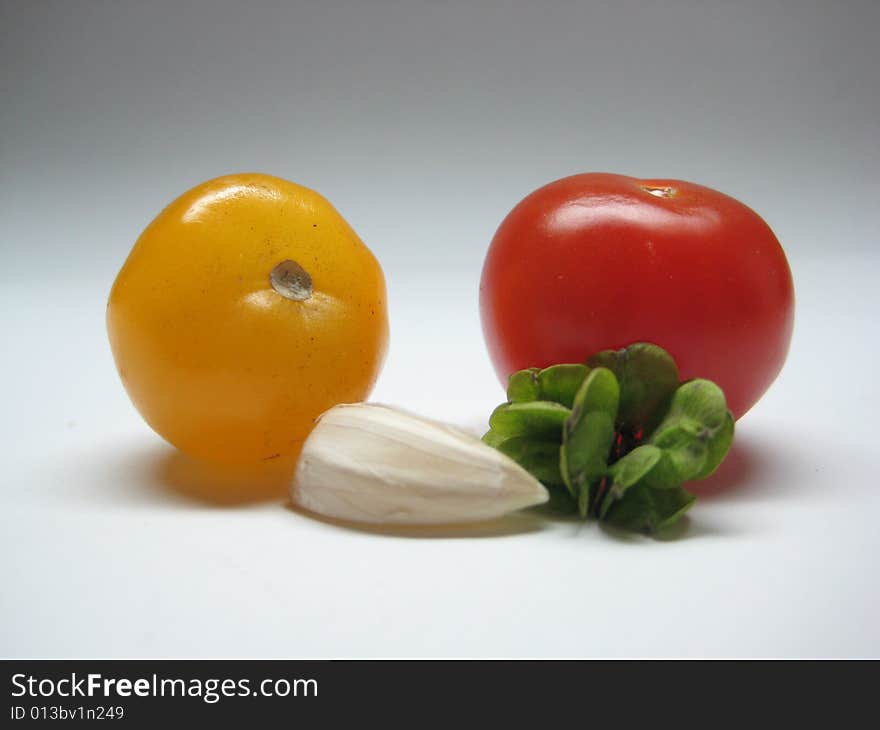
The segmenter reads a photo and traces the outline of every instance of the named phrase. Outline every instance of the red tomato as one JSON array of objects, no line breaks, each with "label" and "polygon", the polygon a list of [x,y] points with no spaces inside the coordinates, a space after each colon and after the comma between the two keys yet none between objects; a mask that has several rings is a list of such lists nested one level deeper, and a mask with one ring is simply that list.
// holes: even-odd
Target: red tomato
[{"label": "red tomato", "polygon": [[769,226],[749,207],[715,190],[679,180],[642,180],[619,175],[592,173],[567,177],[540,188],[521,201],[502,222],[493,239],[483,269],[480,292],[483,329],[492,361],[503,384],[514,370],[566,362],[580,362],[596,352],[644,340],[660,345],[676,359],[683,380],[695,377],[711,379],[724,390],[730,408],[738,419],[758,400],[779,373],[787,354],[793,326],[793,285],[785,254]]}]

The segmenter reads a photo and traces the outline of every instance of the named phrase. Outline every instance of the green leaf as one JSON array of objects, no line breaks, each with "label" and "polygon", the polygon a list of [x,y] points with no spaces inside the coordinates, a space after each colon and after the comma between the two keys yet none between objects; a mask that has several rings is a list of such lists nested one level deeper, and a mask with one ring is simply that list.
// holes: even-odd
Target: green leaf
[{"label": "green leaf", "polygon": [[591,493],[592,487],[588,484],[582,484],[579,489],[577,502],[579,515],[583,520],[587,517],[591,503]]},{"label": "green leaf", "polygon": [[504,403],[495,409],[489,419],[490,429],[506,439],[515,436],[529,436],[541,438],[545,440],[560,439],[563,427],[567,419],[571,414],[571,410],[559,404],[546,401]]},{"label": "green leaf", "polygon": [[648,343],[635,343],[621,350],[605,350],[588,359],[588,365],[605,367],[613,371],[620,384],[620,402],[617,424],[620,429],[633,434],[641,430],[649,434],[661,419],[666,405],[679,383],[678,369],[672,357],[659,346]]},{"label": "green leaf", "polygon": [[694,379],[680,385],[674,393],[665,416],[657,431],[668,425],[675,425],[680,419],[688,419],[698,423],[713,433],[724,425],[728,412],[723,391],[713,382],[703,379]]},{"label": "green leaf", "polygon": [[732,443],[735,428],[733,415],[728,411],[726,418],[720,429],[711,437],[707,445],[708,453],[703,467],[699,473],[692,478],[696,480],[705,478],[713,474],[727,454]]},{"label": "green leaf", "polygon": [[508,438],[499,434],[491,429],[483,435],[481,440],[488,445],[496,448]]},{"label": "green leaf", "polygon": [[662,454],[661,450],[654,446],[646,444],[638,447],[624,456],[609,468],[608,472],[612,480],[612,485],[627,488],[635,484],[641,479],[655,466]]},{"label": "green leaf", "polygon": [[651,444],[660,448],[663,454],[662,460],[647,478],[652,486],[659,488],[672,488],[696,477],[704,467],[708,453],[707,440],[702,438],[700,424],[682,418],[676,425],[657,430],[650,440]]},{"label": "green leaf", "polygon": [[576,414],[587,414],[597,412],[605,412],[613,421],[616,417],[618,412],[620,392],[618,381],[610,370],[600,367],[591,371],[584,381],[576,394],[572,409],[572,415],[576,419]]},{"label": "green leaf", "polygon": [[560,464],[562,476],[572,495],[582,500],[585,488],[588,496],[594,485],[605,475],[609,453],[615,437],[614,424],[619,398],[619,389],[616,379],[611,371],[600,367],[591,371],[577,392],[571,413],[563,430],[563,443],[560,453]]},{"label": "green leaf", "polygon": [[648,343],[637,343],[621,350],[602,351],[589,359],[586,365],[565,363],[541,369],[531,368],[514,373],[508,381],[508,402],[493,411],[483,441],[509,456],[543,483],[550,494],[549,508],[566,513],[597,514],[599,518],[629,529],[658,531],[678,520],[694,502],[696,498],[681,487],[685,481],[704,478],[714,472],[730,448],[734,434],[734,421],[719,387],[708,380],[696,379],[679,385],[677,365],[662,348]]},{"label": "green leaf", "polygon": [[563,479],[574,497],[579,495],[582,487],[591,487],[602,478],[605,472],[609,452],[615,438],[613,422],[605,412],[593,412],[581,417],[571,430],[566,429],[560,454],[560,468]]},{"label": "green leaf", "polygon": [[560,442],[550,442],[533,440],[523,436],[516,436],[507,439],[497,446],[498,450],[515,461],[538,480],[545,484],[563,485],[563,481],[560,471]]},{"label": "green leaf", "polygon": [[642,484],[655,489],[673,489],[681,486],[685,480],[681,475],[680,471],[675,461],[669,452],[661,449],[661,457],[658,462],[654,467],[642,480]]},{"label": "green leaf", "polygon": [[644,484],[640,484],[627,491],[621,500],[613,502],[605,517],[608,522],[622,528],[636,531],[652,533],[670,526],[680,519],[696,501],[696,497],[680,487],[672,489],[656,490]]},{"label": "green leaf", "polygon": [[572,497],[567,488],[563,485],[545,484],[549,495],[549,499],[547,506],[554,511],[566,514],[572,514],[578,511],[578,506],[576,500]]},{"label": "green leaf", "polygon": [[540,388],[537,377],[539,372],[539,368],[530,368],[513,373],[509,378],[507,390],[508,401],[512,403],[534,401],[540,399]]},{"label": "green leaf", "polygon": [[567,407],[572,407],[576,394],[590,371],[586,365],[580,364],[559,364],[551,366],[540,371],[537,376],[541,399],[557,402]]},{"label": "green leaf", "polygon": [[656,488],[673,488],[683,482],[707,476],[715,470],[729,448],[733,435],[733,419],[727,410],[724,395],[720,388],[709,380],[695,379],[683,384],[675,391],[666,414],[649,439],[649,443],[657,446],[665,452],[662,461],[649,475],[648,482]]},{"label": "green leaf", "polygon": [[600,518],[604,518],[614,501],[618,500],[623,498],[627,490],[639,483],[653,470],[663,456],[663,452],[657,447],[650,445],[642,445],[627,454],[608,468],[608,476],[611,481],[611,485],[602,503],[599,514]]}]

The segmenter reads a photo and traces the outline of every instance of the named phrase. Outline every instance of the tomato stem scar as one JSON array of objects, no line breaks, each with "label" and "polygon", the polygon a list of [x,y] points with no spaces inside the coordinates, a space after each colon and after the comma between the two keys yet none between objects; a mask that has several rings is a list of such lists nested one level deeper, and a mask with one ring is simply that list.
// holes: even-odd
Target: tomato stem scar
[{"label": "tomato stem scar", "polygon": [[642,185],[641,187],[648,193],[657,197],[668,198],[674,197],[676,193],[676,189],[670,186],[658,186]]},{"label": "tomato stem scar", "polygon": [[312,297],[313,287],[311,276],[300,264],[292,260],[288,259],[280,262],[271,271],[269,277],[272,288],[278,293],[286,298],[296,301],[303,301]]}]

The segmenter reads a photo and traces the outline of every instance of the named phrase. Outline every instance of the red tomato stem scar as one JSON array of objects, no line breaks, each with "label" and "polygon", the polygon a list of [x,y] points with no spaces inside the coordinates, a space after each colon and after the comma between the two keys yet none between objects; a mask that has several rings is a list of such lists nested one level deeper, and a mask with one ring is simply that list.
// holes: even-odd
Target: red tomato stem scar
[{"label": "red tomato stem scar", "polygon": [[674,197],[677,191],[674,187],[668,186],[662,186],[640,185],[648,193],[657,197],[668,198]]}]

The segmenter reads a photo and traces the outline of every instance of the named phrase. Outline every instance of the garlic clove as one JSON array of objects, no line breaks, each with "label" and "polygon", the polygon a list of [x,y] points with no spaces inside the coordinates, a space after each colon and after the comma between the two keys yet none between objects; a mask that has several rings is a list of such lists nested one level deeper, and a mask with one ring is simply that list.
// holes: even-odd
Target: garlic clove
[{"label": "garlic clove", "polygon": [[547,502],[549,495],[543,485],[511,459],[469,434],[454,427],[383,405],[359,403],[335,406],[324,413],[304,444],[290,490],[293,501],[309,511],[335,519],[378,524],[448,524],[488,520],[512,511]]}]

